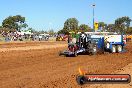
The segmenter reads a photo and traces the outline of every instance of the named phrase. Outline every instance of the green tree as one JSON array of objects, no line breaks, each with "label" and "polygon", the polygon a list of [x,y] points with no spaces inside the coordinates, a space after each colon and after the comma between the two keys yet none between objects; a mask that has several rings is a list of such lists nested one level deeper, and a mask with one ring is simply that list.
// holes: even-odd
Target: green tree
[{"label": "green tree", "polygon": [[51,35],[54,35],[55,33],[53,29],[51,29],[47,32]]},{"label": "green tree", "polygon": [[78,25],[79,21],[75,18],[70,18],[65,21],[63,29],[58,31],[58,34],[69,34],[69,32],[74,31],[75,32],[76,31],[77,33],[78,29]]},{"label": "green tree", "polygon": [[56,33],[61,34],[69,34],[68,30],[64,29],[60,30]]},{"label": "green tree", "polygon": [[46,31],[42,30],[38,32],[40,34],[49,33]]},{"label": "green tree", "polygon": [[18,27],[18,30],[21,30],[23,28],[27,28],[29,26],[25,23],[22,23],[24,24],[20,24]]},{"label": "green tree", "polygon": [[88,25],[84,24],[81,24],[79,27],[79,29],[80,31],[89,32],[91,31],[91,29]]},{"label": "green tree", "polygon": [[122,33],[126,33],[127,30],[129,30],[131,19],[129,17],[125,16],[124,17],[118,18],[115,20],[115,25],[116,31]]},{"label": "green tree", "polygon": [[115,32],[115,24],[108,24],[107,27],[107,31],[111,32]]},{"label": "green tree", "polygon": [[132,34],[132,27],[128,27],[130,28],[126,31],[126,34]]},{"label": "green tree", "polygon": [[106,31],[107,25],[107,24],[103,22],[99,22],[98,25],[99,25],[99,29],[102,29],[102,31]]},{"label": "green tree", "polygon": [[35,33],[36,32],[35,29],[34,29],[30,27],[26,30],[28,31],[32,31],[30,32]]},{"label": "green tree", "polygon": [[3,20],[2,25],[4,28],[15,29],[19,31],[22,29],[20,28],[26,28],[27,26],[27,24],[25,22],[25,17],[22,17],[21,15],[18,15],[14,16],[10,16]]},{"label": "green tree", "polygon": [[78,29],[78,25],[79,21],[75,18],[70,18],[66,20],[64,24],[64,28],[63,29],[69,32],[70,31],[77,31]]},{"label": "green tree", "polygon": [[0,34],[2,31],[2,26],[0,26]]}]

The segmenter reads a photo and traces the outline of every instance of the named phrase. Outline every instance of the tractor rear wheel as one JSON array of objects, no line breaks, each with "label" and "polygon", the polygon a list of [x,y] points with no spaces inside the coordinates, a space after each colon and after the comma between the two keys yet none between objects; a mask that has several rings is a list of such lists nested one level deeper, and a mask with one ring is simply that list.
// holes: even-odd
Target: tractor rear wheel
[{"label": "tractor rear wheel", "polygon": [[96,55],[97,54],[97,50],[96,43],[90,43],[89,46],[89,53],[93,55]]},{"label": "tractor rear wheel", "polygon": [[76,51],[74,53],[74,57],[77,57],[78,55]]},{"label": "tractor rear wheel", "polygon": [[94,47],[92,53],[92,55],[96,55],[97,53],[97,47]]}]

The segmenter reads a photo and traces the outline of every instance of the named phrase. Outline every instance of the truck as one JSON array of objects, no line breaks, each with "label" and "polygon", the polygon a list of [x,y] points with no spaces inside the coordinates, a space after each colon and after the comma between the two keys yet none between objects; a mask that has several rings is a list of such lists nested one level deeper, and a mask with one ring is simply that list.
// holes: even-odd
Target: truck
[{"label": "truck", "polygon": [[[124,47],[126,44],[126,40],[123,39],[125,39],[123,35],[117,34],[110,32],[81,32],[80,34],[80,32],[75,35],[78,35],[78,37],[76,37],[72,38],[72,42],[68,41],[68,50],[65,50],[61,52],[60,53],[59,55],[71,56],[75,56],[75,57],[81,53],[89,54],[90,55],[94,55],[98,53],[110,52],[111,53],[122,52],[124,51]],[[70,40],[69,38],[68,40]]]}]

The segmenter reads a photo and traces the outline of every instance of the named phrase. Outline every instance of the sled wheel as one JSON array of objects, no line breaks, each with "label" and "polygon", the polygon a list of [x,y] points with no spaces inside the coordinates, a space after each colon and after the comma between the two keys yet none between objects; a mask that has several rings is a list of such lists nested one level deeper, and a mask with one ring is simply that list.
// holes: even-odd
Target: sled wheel
[{"label": "sled wheel", "polygon": [[114,45],[112,45],[112,50],[111,51],[112,53],[116,53],[116,46]]}]

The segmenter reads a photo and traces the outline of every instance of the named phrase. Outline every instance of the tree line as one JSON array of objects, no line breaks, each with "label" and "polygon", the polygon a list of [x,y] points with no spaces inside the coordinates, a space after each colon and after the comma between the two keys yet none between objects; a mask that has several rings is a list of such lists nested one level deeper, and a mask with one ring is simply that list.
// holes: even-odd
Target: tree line
[{"label": "tree line", "polygon": [[[126,16],[118,18],[117,18],[113,24],[107,24],[104,22],[99,22],[98,25],[98,29],[101,31],[114,32],[128,34],[132,34],[132,27],[130,27],[130,24],[132,20],[131,21],[130,17]],[[26,22],[26,18],[20,15],[15,15],[17,16],[10,16],[4,19],[2,23],[2,26],[0,26],[0,29],[6,31],[20,31],[24,28],[27,28],[28,27],[28,24]],[[58,34],[68,34],[70,32],[90,32],[94,31],[89,25],[85,24],[83,24],[79,25],[79,21],[75,18],[69,18],[64,22],[64,26],[63,29],[58,31]],[[52,29],[48,31],[38,31],[32,28],[28,28],[30,30],[32,30],[32,32],[40,34],[38,33],[46,33],[55,34],[54,30]]]},{"label": "tree line", "polygon": [[[103,31],[107,32],[105,31],[110,32],[114,32],[128,34],[132,34],[132,27],[130,27],[130,24],[132,20],[131,21],[130,17],[126,16],[118,18],[114,21],[116,22],[112,24],[107,24],[104,22],[99,22],[98,25],[98,29],[103,32]],[[68,34],[68,33],[73,31],[76,32],[80,31],[80,32],[84,31],[82,32],[90,32],[94,31],[89,25],[83,24],[79,25],[78,26],[79,22],[76,18],[70,18],[66,20],[64,24],[64,26],[62,30],[58,31],[58,33]]]},{"label": "tree line", "polygon": [[[9,32],[21,31],[23,29],[28,27],[28,24],[26,22],[26,18],[20,15],[15,15],[17,16],[10,16],[4,19],[2,23],[2,26],[0,26],[0,32],[3,31],[8,32],[11,31]],[[32,30],[30,31],[36,34],[47,33],[48,33],[52,35],[55,33],[53,29],[51,29],[48,31],[42,31],[44,30],[38,31],[30,27],[26,30]]]}]

